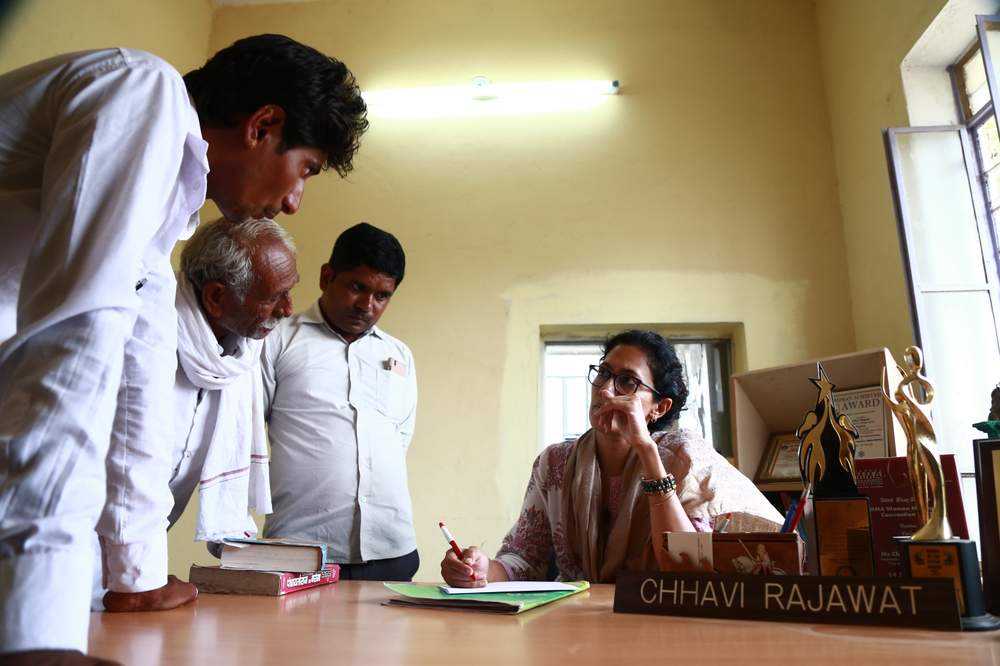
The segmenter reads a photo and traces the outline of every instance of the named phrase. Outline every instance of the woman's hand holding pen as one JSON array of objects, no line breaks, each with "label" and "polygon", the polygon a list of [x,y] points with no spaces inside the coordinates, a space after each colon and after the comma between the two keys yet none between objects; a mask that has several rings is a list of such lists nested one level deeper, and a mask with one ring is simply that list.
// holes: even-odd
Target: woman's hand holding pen
[{"label": "woman's hand holding pen", "polygon": [[475,546],[464,549],[461,560],[453,550],[449,549],[441,563],[441,574],[447,584],[454,587],[482,587],[486,585],[490,561],[489,557]]}]

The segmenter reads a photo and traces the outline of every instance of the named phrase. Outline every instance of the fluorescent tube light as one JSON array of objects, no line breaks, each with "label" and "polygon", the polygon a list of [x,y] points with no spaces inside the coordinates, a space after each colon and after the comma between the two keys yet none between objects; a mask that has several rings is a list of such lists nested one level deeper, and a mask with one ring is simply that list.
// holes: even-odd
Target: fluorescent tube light
[{"label": "fluorescent tube light", "polygon": [[487,116],[563,112],[585,110],[597,106],[609,95],[618,94],[620,83],[616,80],[586,80],[509,83],[494,83],[484,77],[477,77],[469,84],[463,85],[369,91],[362,93],[371,115],[386,117],[413,118],[469,116]]}]

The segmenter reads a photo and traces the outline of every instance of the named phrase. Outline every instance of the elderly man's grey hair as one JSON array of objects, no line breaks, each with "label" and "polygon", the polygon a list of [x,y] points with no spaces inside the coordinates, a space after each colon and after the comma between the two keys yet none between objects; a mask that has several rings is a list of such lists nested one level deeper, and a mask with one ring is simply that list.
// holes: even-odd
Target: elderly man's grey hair
[{"label": "elderly man's grey hair", "polygon": [[253,248],[260,239],[271,238],[278,240],[293,254],[296,250],[293,240],[286,230],[273,220],[265,218],[236,223],[221,218],[201,225],[186,243],[180,256],[181,271],[198,292],[209,282],[216,281],[224,284],[242,304],[256,280],[253,270],[252,259]]}]

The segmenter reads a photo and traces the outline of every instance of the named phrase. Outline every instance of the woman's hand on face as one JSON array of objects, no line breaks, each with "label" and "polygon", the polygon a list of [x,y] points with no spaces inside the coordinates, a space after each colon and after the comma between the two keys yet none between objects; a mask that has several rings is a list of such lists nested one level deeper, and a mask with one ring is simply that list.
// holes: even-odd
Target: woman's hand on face
[{"label": "woman's hand on face", "polygon": [[476,547],[470,547],[463,550],[463,555],[460,560],[453,550],[449,549],[441,563],[441,574],[446,583],[453,587],[484,587],[487,583],[487,575],[490,561],[488,556]]},{"label": "woman's hand on face", "polygon": [[649,433],[645,414],[643,410],[641,401],[638,395],[620,395],[608,397],[595,412],[595,428],[604,433],[623,437],[628,440],[630,444],[647,444],[652,442]]}]

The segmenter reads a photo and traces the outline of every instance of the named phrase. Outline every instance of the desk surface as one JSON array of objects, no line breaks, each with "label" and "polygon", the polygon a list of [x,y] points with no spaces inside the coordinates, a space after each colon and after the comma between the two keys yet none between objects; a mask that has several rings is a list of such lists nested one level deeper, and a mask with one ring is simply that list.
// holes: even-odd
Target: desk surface
[{"label": "desk surface", "polygon": [[320,657],[332,664],[388,664],[497,663],[608,664],[801,663],[846,665],[1000,664],[1000,632],[970,634],[846,626],[698,619],[612,613],[613,585],[596,585],[589,591],[515,617],[452,611],[383,607],[379,604],[392,594],[379,583],[347,581],[278,598],[203,594],[195,604],[166,612],[124,614],[92,613],[89,653],[121,660],[125,665],[206,663],[210,666],[317,663]]}]

